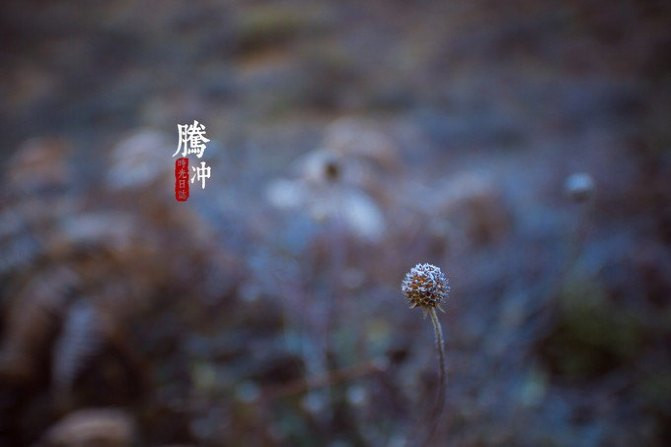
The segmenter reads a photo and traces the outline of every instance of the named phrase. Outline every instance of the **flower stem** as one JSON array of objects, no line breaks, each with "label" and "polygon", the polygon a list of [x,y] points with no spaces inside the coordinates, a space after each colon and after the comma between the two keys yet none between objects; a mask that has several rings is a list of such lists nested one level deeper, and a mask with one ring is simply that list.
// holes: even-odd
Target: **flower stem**
[{"label": "flower stem", "polygon": [[439,385],[437,397],[434,409],[431,417],[431,421],[426,440],[420,445],[428,445],[430,442],[436,430],[438,421],[443,409],[445,401],[446,387],[446,368],[444,342],[442,328],[436,312],[435,308],[431,308],[428,313],[429,313],[434,330],[436,349],[438,353],[439,361],[439,369],[440,373],[439,380]]},{"label": "flower stem", "polygon": [[435,308],[430,309],[430,315],[434,330],[436,348],[438,352],[440,372],[439,383],[439,391],[436,404],[436,414],[439,414],[443,408],[446,389],[446,368],[444,342],[442,328],[437,316]]}]

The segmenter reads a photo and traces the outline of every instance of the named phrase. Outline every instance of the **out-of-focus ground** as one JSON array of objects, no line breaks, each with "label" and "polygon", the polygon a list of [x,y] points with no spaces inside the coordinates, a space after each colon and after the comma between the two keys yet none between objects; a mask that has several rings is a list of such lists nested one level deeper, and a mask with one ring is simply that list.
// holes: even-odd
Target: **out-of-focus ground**
[{"label": "out-of-focus ground", "polygon": [[[431,327],[418,310],[409,310],[399,288],[402,277],[416,262],[432,262],[446,270],[452,289],[443,320],[448,364],[447,404],[431,443],[458,446],[666,446],[671,444],[671,10],[667,1],[569,1],[331,2],[165,1],[53,2],[9,0],[0,5],[0,133],[2,140],[0,219],[0,445],[414,446],[425,435],[438,379]],[[210,142],[203,158],[213,169],[205,190],[193,186],[188,203],[175,202],[173,168],[178,126],[196,119],[205,124]],[[582,171],[593,178],[592,190],[566,193],[566,178]]]}]

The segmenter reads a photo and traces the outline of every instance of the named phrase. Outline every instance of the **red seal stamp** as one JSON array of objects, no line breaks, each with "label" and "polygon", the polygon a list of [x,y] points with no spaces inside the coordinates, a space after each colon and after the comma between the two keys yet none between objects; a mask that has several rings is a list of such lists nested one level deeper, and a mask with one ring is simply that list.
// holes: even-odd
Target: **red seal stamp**
[{"label": "red seal stamp", "polygon": [[184,202],[188,200],[189,196],[189,162],[188,158],[178,158],[175,163],[175,194],[176,200],[180,202]]}]

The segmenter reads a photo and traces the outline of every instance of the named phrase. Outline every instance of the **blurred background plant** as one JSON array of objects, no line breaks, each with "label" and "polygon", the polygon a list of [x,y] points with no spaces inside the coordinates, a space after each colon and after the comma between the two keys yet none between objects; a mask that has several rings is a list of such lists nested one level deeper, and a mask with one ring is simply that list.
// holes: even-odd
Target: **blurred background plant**
[{"label": "blurred background plant", "polygon": [[[443,322],[448,362],[447,405],[434,436],[435,445],[660,446],[671,444],[671,132],[671,7],[668,2],[623,0],[406,2],[204,1],[195,3],[117,0],[109,2],[6,0],[0,8],[0,129],[2,137],[0,216],[0,445],[250,445],[407,446],[416,416],[434,399],[438,376],[424,321],[398,304],[398,286],[408,266],[428,261],[449,271],[453,292]],[[197,119],[206,125],[212,179],[185,204],[174,201],[173,167],[178,125]]]}]

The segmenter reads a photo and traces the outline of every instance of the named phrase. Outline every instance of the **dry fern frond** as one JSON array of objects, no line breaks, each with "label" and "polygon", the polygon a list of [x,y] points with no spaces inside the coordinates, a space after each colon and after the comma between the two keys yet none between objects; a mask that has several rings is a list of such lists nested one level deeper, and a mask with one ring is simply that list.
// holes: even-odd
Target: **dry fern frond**
[{"label": "dry fern frond", "polygon": [[35,235],[28,231],[25,220],[17,213],[14,210],[10,209],[0,213],[0,252],[3,254],[0,257],[0,276],[9,274],[20,271],[30,266],[44,251],[42,244]]},{"label": "dry fern frond", "polygon": [[65,141],[55,138],[33,138],[25,141],[10,159],[8,165],[12,167],[7,176],[9,190],[18,195],[51,192],[60,190],[68,184],[71,180],[68,156],[70,149]]},{"label": "dry fern frond", "polygon": [[56,341],[53,351],[52,377],[54,385],[60,390],[68,391],[82,367],[103,345],[102,322],[97,310],[87,301],[78,301],[70,307],[64,320],[61,335]]},{"label": "dry fern frond", "polygon": [[30,380],[39,369],[38,364],[48,350],[53,338],[58,331],[62,316],[79,282],[79,277],[68,267],[57,267],[38,273],[34,279],[17,291],[8,304],[6,314],[5,333],[0,356],[0,375],[7,379]]}]

